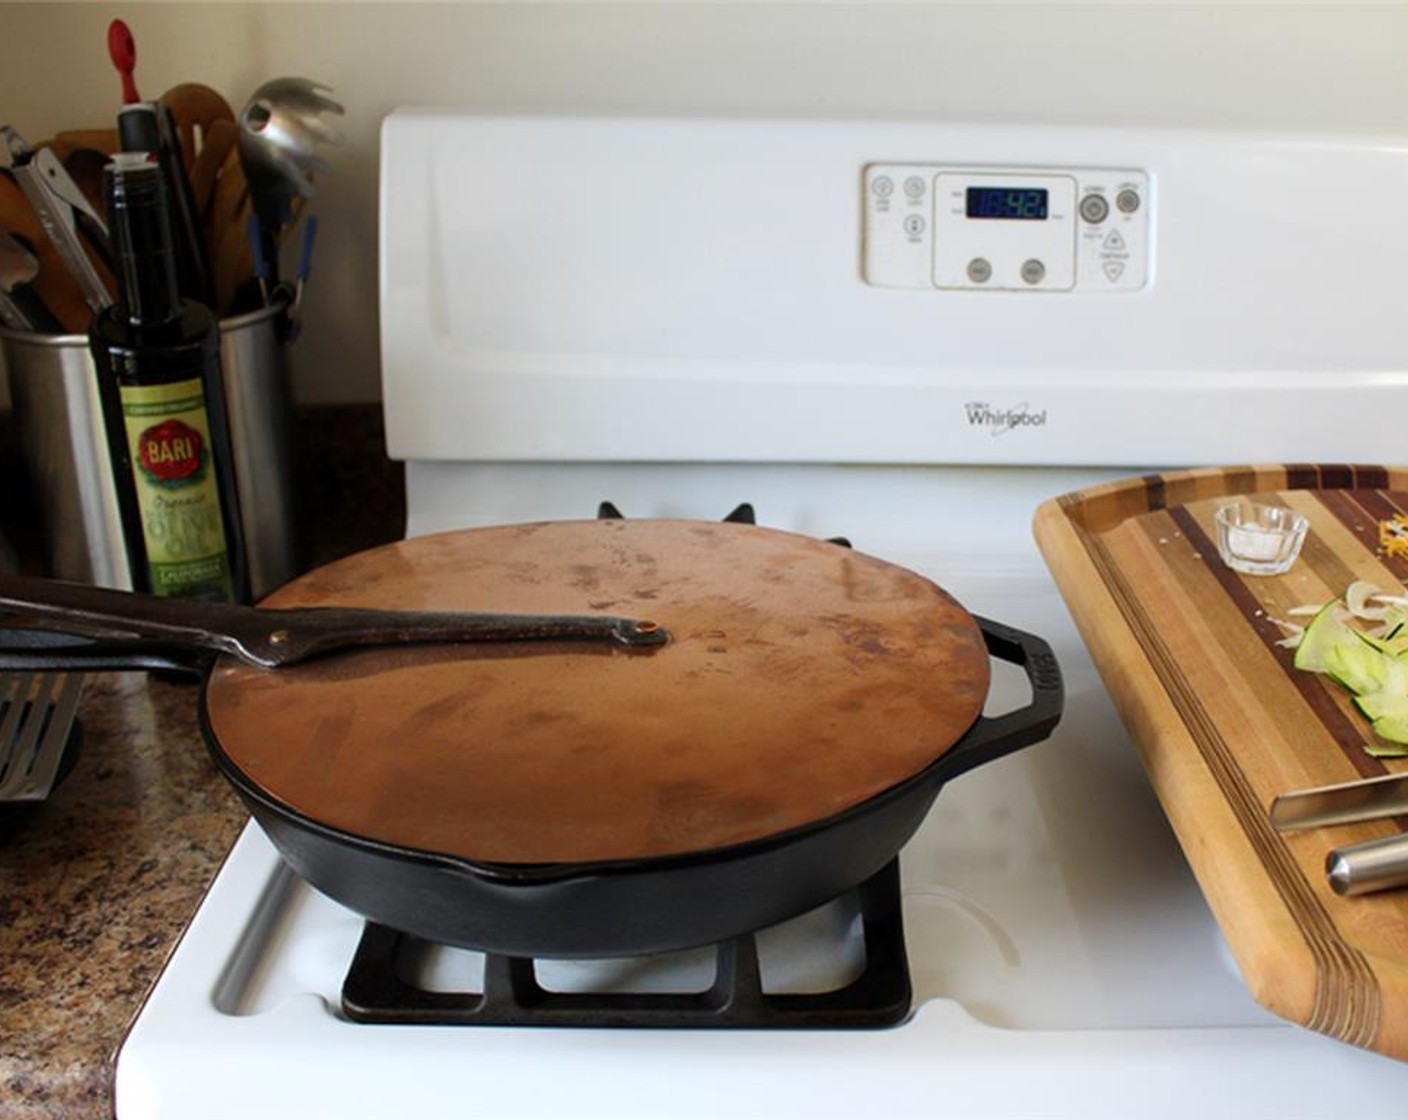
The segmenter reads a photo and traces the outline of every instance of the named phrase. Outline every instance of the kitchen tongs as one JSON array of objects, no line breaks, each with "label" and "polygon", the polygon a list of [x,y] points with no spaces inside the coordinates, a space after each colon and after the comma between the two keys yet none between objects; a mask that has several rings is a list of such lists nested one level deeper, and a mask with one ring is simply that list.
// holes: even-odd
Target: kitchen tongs
[{"label": "kitchen tongs", "polygon": [[7,125],[0,125],[0,133],[10,156],[11,170],[49,238],[91,309],[98,313],[113,302],[105,282],[87,255],[85,244],[90,244],[104,261],[110,262],[111,252],[106,224],[102,216],[88,200],[54,152],[48,148],[32,149],[14,129]]},{"label": "kitchen tongs", "polygon": [[228,654],[256,667],[276,669],[345,648],[423,643],[484,643],[576,641],[614,643],[634,650],[663,645],[670,634],[654,622],[610,616],[447,612],[409,612],[356,608],[310,608],[272,609],[159,597],[29,577],[0,575],[0,612],[21,615],[25,625],[0,632],[0,668],[46,669],[149,668],[192,669],[190,654]]}]

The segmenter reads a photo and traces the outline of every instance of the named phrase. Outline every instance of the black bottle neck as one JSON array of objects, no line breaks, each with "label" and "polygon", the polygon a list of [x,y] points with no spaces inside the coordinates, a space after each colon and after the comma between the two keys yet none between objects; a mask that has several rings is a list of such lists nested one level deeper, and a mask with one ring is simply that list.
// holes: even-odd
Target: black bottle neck
[{"label": "black bottle neck", "polygon": [[118,284],[118,314],[138,330],[159,330],[180,321],[182,303],[177,276],[175,248],[165,181],[158,165],[139,156],[120,159],[109,166],[107,180],[107,209]]}]

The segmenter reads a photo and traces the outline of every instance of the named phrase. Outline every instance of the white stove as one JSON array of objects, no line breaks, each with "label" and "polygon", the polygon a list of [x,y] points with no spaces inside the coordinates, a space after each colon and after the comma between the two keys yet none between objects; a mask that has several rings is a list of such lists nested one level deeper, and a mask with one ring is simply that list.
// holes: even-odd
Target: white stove
[{"label": "white stove", "polygon": [[[954,780],[899,858],[914,1010],[899,1026],[876,1030],[743,1030],[376,1025],[350,1021],[338,995],[363,923],[295,878],[252,824],[229,857],[118,1056],[117,1117],[415,1117],[1019,1116],[1299,1116],[1402,1108],[1408,1067],[1277,1021],[1249,996],[1030,536],[1030,516],[1044,498],[1143,469],[1201,462],[1386,458],[1408,395],[1408,337],[1391,327],[1407,233],[1333,201],[1350,185],[1385,203],[1408,176],[1404,141],[966,128],[909,122],[492,117],[398,112],[384,127],[381,258],[383,357],[390,450],[408,461],[409,532],[593,515],[604,499],[631,517],[720,517],[747,500],[763,525],[832,537],[932,577],[973,612],[1045,637],[1065,672],[1067,712],[1052,738]],[[814,992],[842,982],[858,968],[860,929],[846,905],[836,902],[758,937],[765,986]],[[709,985],[711,957],[694,952],[626,961],[539,962],[539,980],[551,990],[693,991]],[[477,953],[443,948],[421,964],[418,980],[433,990],[472,989],[483,969]],[[998,664],[989,712],[1020,706],[1028,690],[1020,671]]]}]

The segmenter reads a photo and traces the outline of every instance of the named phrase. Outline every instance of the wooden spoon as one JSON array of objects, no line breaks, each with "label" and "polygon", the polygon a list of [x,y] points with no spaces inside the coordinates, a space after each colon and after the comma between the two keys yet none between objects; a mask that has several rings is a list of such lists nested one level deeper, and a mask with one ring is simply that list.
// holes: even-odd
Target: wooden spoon
[{"label": "wooden spoon", "polygon": [[190,180],[194,201],[203,221],[210,211],[218,179],[236,145],[238,131],[234,122],[218,119],[211,123],[190,171]]},{"label": "wooden spoon", "polygon": [[162,94],[161,101],[171,112],[182,151],[182,160],[189,173],[194,167],[197,159],[208,142],[214,127],[218,122],[229,122],[233,127],[235,120],[233,110],[221,95],[210,87],[196,83],[182,83]]},{"label": "wooden spoon", "polygon": [[83,129],[65,130],[58,133],[47,143],[63,161],[72,151],[84,149],[94,150],[110,156],[120,150],[120,141],[118,131],[114,128],[108,129]]},{"label": "wooden spoon", "polygon": [[216,175],[209,201],[204,211],[204,224],[214,289],[216,312],[222,317],[228,313],[240,285],[253,272],[244,230],[250,208],[249,194],[238,154],[232,147],[228,152]]}]

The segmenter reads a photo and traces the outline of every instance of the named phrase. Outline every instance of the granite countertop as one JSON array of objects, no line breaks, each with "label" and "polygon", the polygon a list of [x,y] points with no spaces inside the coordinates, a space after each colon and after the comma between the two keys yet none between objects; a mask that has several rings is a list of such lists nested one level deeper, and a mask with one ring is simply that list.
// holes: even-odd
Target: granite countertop
[{"label": "granite countertop", "polygon": [[[114,1057],[133,1019],[248,816],[203,746],[197,719],[198,685],[134,674],[94,673],[86,677],[79,715],[83,735],[76,765],[47,801],[26,809],[0,808],[0,1115],[6,1119],[110,1120]],[[400,470],[384,458],[379,408],[318,409],[300,416],[310,561],[314,565],[405,534]],[[22,559],[32,552],[23,515],[11,510],[6,526]],[[5,417],[0,414],[0,463],[5,459]]]},{"label": "granite countertop", "polygon": [[144,674],[88,675],[79,709],[82,736],[76,765],[47,801],[26,810],[0,810],[0,1082],[0,1114],[8,1118],[51,1117],[77,1120],[110,1116],[113,1058],[132,1020],[247,816],[204,748],[196,722],[197,685],[155,680]]}]

